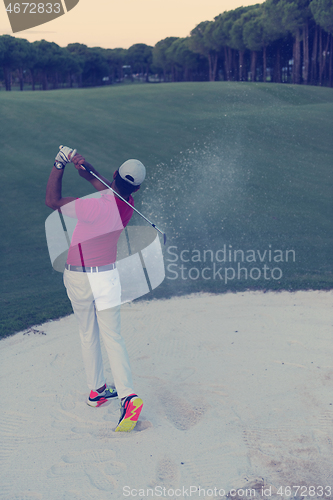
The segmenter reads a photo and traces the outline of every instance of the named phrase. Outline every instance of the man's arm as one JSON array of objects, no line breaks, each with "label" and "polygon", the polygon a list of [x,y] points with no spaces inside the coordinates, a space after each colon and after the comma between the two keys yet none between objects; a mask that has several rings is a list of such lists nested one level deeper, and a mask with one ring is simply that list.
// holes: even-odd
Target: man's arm
[{"label": "man's arm", "polygon": [[111,186],[112,182],[111,182],[106,178],[99,174],[97,171],[92,165],[85,161],[84,157],[76,153],[72,161],[77,169],[80,176],[89,181],[92,185],[97,191],[102,191],[106,189],[105,185],[104,185],[97,179],[93,175],[88,172],[82,167],[82,163],[86,164],[95,174],[107,184]]},{"label": "man's arm", "polygon": [[49,177],[46,189],[46,195],[45,202],[47,206],[55,210],[56,210],[69,203],[77,199],[73,197],[68,197],[62,198],[62,180],[64,169],[59,170],[53,166]]},{"label": "man's arm", "polygon": [[[49,178],[46,189],[46,196],[45,201],[46,205],[55,210],[56,210],[69,203],[77,199],[73,197],[62,197],[62,180],[64,169],[58,169],[53,166]],[[100,191],[105,190],[105,186],[97,179],[92,175],[86,171],[82,165],[84,163],[106,183],[111,186],[112,182],[102,176],[87,162],[86,162],[84,157],[76,153],[72,160],[76,169],[79,171],[80,176],[86,179],[93,185],[96,190]],[[71,207],[67,207],[68,210]]]}]

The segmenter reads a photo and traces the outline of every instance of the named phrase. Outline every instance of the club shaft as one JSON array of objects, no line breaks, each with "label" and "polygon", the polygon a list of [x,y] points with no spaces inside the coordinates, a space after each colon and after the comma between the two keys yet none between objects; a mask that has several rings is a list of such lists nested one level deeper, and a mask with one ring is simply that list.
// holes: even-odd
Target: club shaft
[{"label": "club shaft", "polygon": [[96,174],[88,167],[84,164],[82,165],[85,169],[85,170],[95,177],[98,180],[109,189],[120,199],[124,202],[139,215],[155,229],[161,234],[163,235],[165,241],[166,238],[164,233],[154,224],[142,214],[126,200],[119,194],[115,191],[105,182]]}]

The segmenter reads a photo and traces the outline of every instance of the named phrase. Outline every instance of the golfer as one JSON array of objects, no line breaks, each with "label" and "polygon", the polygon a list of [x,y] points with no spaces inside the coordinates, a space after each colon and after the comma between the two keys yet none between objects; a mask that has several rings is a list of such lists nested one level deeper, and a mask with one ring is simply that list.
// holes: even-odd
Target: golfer
[{"label": "golfer", "polygon": [[[135,426],[143,405],[142,400],[134,393],[131,371],[125,343],[121,335],[120,320],[121,286],[116,266],[117,242],[122,231],[131,219],[134,210],[116,196],[82,166],[84,163],[116,192],[134,207],[134,201],[131,194],[137,191],[145,178],[146,172],[144,165],[137,160],[129,160],[124,163],[114,172],[112,183],[101,176],[90,164],[85,162],[85,158],[68,147],[61,146],[48,180],[46,191],[46,205],[70,217],[76,218],[77,222],[71,241],[64,273],[64,283],[78,323],[84,364],[90,393],[86,401],[89,406],[98,407],[107,401],[118,397],[120,401],[120,418],[115,431],[131,431]],[[91,183],[101,194],[100,198],[79,199],[72,197],[62,197],[62,180],[66,163],[74,163],[80,175]],[[104,376],[100,341],[102,337],[109,359],[116,390],[108,386]]]}]

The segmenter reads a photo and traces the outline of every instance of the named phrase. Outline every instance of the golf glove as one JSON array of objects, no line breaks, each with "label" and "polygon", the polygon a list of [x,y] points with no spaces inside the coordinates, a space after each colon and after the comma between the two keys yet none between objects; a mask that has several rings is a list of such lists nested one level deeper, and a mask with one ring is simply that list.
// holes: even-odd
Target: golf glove
[{"label": "golf glove", "polygon": [[60,145],[59,148],[59,152],[55,158],[55,161],[54,166],[58,169],[60,170],[65,168],[66,164],[71,162],[71,159],[68,157],[71,152],[71,158],[73,158],[74,157],[76,153],[76,149],[72,149],[68,147]]}]

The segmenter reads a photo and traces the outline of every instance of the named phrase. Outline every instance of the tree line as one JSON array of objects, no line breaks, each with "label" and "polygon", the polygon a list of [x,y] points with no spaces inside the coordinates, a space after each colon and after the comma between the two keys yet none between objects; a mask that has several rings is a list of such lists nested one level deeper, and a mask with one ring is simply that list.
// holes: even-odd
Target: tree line
[{"label": "tree line", "polygon": [[268,81],[280,83],[307,84],[332,86],[333,72],[333,0],[267,0],[263,3],[223,12],[212,21],[201,22],[193,29],[188,37],[168,37],[158,42],[152,47],[142,43],[135,44],[128,48],[107,49],[74,43],[62,48],[55,43],[42,40],[33,43],[7,35],[0,36],[0,79],[7,91],[11,90],[13,82],[17,82],[22,91],[27,84],[33,90],[77,86],[81,87],[113,84],[119,82],[139,80],[147,82],[170,81]]}]

